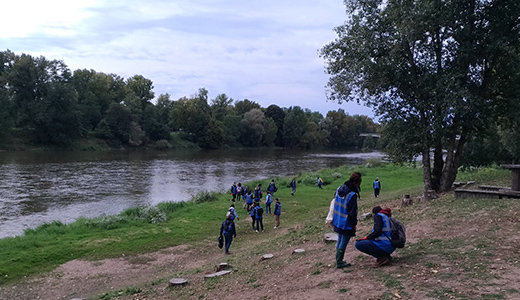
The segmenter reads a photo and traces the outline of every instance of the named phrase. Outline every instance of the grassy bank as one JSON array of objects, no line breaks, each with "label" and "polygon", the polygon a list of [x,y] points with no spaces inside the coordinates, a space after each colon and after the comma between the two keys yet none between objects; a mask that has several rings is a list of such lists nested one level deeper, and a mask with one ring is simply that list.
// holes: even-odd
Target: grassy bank
[{"label": "grassy bank", "polygon": [[[4,284],[28,276],[50,271],[59,265],[73,259],[97,259],[135,255],[183,244],[202,245],[201,241],[206,241],[217,236],[219,228],[229,204],[229,195],[209,193],[202,193],[191,201],[180,203],[163,203],[156,208],[137,208],[128,210],[117,216],[106,216],[95,219],[81,219],[69,225],[58,223],[45,224],[33,230],[28,230],[24,236],[0,239],[0,247],[3,258],[0,262],[0,283]],[[313,173],[297,174],[297,194],[291,198],[289,184],[291,178],[274,178],[279,189],[275,196],[280,198],[283,208],[282,225],[287,228],[298,228],[302,230],[291,230],[288,235],[278,237],[271,242],[281,247],[317,239],[323,234],[323,221],[330,201],[336,188],[344,182],[354,170],[362,172],[364,178],[361,188],[360,213],[369,211],[371,207],[398,199],[404,194],[419,195],[422,189],[422,170],[402,166],[383,165],[376,167],[365,167],[328,169]],[[480,183],[509,185],[509,172],[498,169],[487,169],[478,173],[461,173],[459,180],[475,180]],[[467,210],[467,203],[448,200],[434,202],[431,209],[433,217],[445,214],[446,206],[453,206],[461,210],[448,215],[457,218]],[[436,250],[429,247],[432,243],[436,247],[447,247],[443,242],[420,240],[410,251],[417,253],[425,253]],[[372,181],[378,176],[382,183],[382,193],[380,198],[374,198],[372,192]],[[411,213],[400,215],[404,222],[413,222],[425,217],[424,215]],[[324,191],[315,187],[315,179],[319,175],[325,180]],[[251,242],[246,238],[235,242],[233,247],[239,249]],[[251,229],[243,222],[238,228],[238,235],[243,235]],[[244,184],[252,187],[260,182],[266,188],[271,178],[264,180]],[[486,205],[493,205],[490,201],[482,201],[484,206],[470,209],[487,209]],[[246,219],[245,211],[238,208],[239,218]],[[265,249],[260,247],[254,251],[260,253]]]}]

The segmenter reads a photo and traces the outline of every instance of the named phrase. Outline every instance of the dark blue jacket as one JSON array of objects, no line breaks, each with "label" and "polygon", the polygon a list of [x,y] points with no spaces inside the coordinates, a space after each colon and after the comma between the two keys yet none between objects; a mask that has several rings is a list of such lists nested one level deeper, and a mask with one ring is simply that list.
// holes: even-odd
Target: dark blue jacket
[{"label": "dark blue jacket", "polygon": [[274,215],[280,215],[281,213],[281,205],[278,201],[276,204],[275,202]]}]

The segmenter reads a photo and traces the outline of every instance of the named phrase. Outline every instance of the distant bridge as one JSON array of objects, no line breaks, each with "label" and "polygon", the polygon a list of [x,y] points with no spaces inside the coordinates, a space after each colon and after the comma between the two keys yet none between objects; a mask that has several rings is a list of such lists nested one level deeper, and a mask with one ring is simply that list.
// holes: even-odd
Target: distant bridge
[{"label": "distant bridge", "polygon": [[380,134],[374,133],[360,133],[359,136],[364,137],[369,137],[380,138]]}]

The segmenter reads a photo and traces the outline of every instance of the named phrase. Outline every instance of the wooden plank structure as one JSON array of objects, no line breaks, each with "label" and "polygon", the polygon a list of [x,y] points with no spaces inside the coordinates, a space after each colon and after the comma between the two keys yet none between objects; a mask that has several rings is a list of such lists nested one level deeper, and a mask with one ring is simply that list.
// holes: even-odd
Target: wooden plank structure
[{"label": "wooden plank structure", "polygon": [[505,187],[494,186],[486,185],[478,185],[479,189],[455,189],[455,199],[476,198],[489,198],[493,199],[514,198],[520,198],[520,165],[501,165],[501,167],[511,170],[512,175],[511,180],[511,188]]}]

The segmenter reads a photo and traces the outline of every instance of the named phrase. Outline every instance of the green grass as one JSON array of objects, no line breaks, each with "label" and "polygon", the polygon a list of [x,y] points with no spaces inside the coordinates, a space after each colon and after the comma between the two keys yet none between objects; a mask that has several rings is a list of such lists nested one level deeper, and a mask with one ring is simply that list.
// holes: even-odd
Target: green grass
[{"label": "green grass", "polygon": [[[200,245],[217,237],[220,227],[230,203],[228,195],[209,192],[203,192],[190,201],[178,203],[161,203],[155,208],[132,208],[116,216],[103,216],[93,219],[80,219],[71,224],[65,225],[59,222],[53,222],[28,231],[22,236],[0,239],[0,247],[2,255],[0,262],[0,284],[16,281],[24,277],[50,271],[59,265],[73,259],[83,259],[92,260],[144,253],[182,244]],[[281,227],[292,228],[287,235],[274,238],[269,242],[278,245],[295,245],[303,242],[320,240],[323,234],[322,225],[331,200],[337,187],[347,180],[353,171],[360,171],[364,177],[361,187],[361,198],[358,203],[360,212],[370,211],[371,207],[393,200],[401,198],[403,193],[420,194],[422,190],[422,169],[383,164],[377,167],[342,167],[297,175],[297,191],[294,197],[290,196],[290,189],[288,185],[293,176],[286,178],[274,177],[279,188],[276,194],[282,204]],[[414,249],[415,253],[409,253],[409,259],[413,259],[418,255],[442,251],[455,260],[458,256],[454,241],[422,240]],[[452,218],[476,210],[497,204],[484,200],[477,203],[462,201],[450,203],[456,208],[449,211]],[[382,185],[381,198],[373,198],[372,182],[376,177],[380,178]],[[485,170],[487,180],[504,177],[502,170]],[[325,181],[324,190],[317,189],[312,178],[316,178],[318,173]],[[431,203],[432,215],[446,213],[437,203]],[[460,178],[476,179],[478,173],[461,173]],[[250,186],[260,182],[266,187],[271,178],[263,180],[243,184]],[[237,211],[241,219],[246,217],[245,212],[237,206]],[[240,226],[238,234],[248,230],[248,226]],[[398,287],[398,282],[385,282],[385,284]],[[486,272],[475,266],[467,266],[476,268],[474,272]],[[498,209],[507,211],[507,203]],[[256,250],[258,254],[265,250],[261,246]],[[487,241],[483,240],[479,243],[483,248]],[[211,289],[212,285],[208,283],[207,289]]]}]

